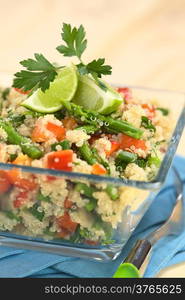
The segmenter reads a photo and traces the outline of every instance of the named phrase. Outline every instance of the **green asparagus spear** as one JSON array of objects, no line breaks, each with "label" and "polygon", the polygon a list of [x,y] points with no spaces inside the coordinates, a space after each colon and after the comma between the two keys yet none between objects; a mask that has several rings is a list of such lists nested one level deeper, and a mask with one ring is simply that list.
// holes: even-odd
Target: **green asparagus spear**
[{"label": "green asparagus spear", "polygon": [[102,158],[98,153],[97,149],[96,148],[92,148],[92,152],[95,158],[100,164],[104,166],[108,173],[109,174],[110,174],[110,170],[109,163]]},{"label": "green asparagus spear", "polygon": [[76,130],[80,130],[78,129],[84,130],[87,134],[91,134],[95,133],[98,129],[97,127],[90,125],[83,125],[85,126],[80,126],[76,128],[74,129]]},{"label": "green asparagus spear", "polygon": [[111,131],[118,133],[124,133],[128,135],[137,139],[140,139],[142,135],[143,131],[132,126],[132,125],[125,121],[119,120],[114,119],[108,116],[100,115],[102,114],[86,110],[79,106],[73,103],[64,103],[66,109],[67,109],[68,113],[72,115],[80,121],[86,124],[88,124],[96,127],[98,131],[102,127],[109,129]]},{"label": "green asparagus spear", "polygon": [[93,154],[93,153],[90,148],[88,142],[86,142],[80,147],[79,148],[79,152],[82,158],[87,161],[88,164],[92,165],[96,163],[97,161]]},{"label": "green asparagus spear", "polygon": [[118,191],[118,189],[112,185],[108,185],[106,189],[106,191],[109,196],[112,200],[117,200],[119,196]]},{"label": "green asparagus spear", "polygon": [[91,198],[93,197],[93,193],[97,190],[96,189],[92,187],[87,185],[84,183],[83,183],[80,182],[76,184],[75,189],[75,190],[79,192],[85,196]]},{"label": "green asparagus spear", "polygon": [[10,122],[6,121],[4,121],[1,117],[0,120],[0,128],[1,128],[6,132],[8,137],[7,139],[10,144],[19,145],[24,153],[28,155],[30,157],[34,159],[38,159],[42,157],[43,156],[43,152],[36,146],[31,143],[30,139],[21,136],[13,127]]},{"label": "green asparagus spear", "polygon": [[154,165],[157,167],[159,167],[161,163],[161,161],[157,156],[155,157],[151,157],[153,156],[149,157],[148,162],[148,164],[149,166]]},{"label": "green asparagus spear", "polygon": [[117,169],[117,171],[119,167],[120,170],[124,170],[126,167],[128,163],[132,163],[132,162],[136,161],[137,157],[137,155],[133,153],[126,151],[121,150],[117,156],[116,157],[115,161]]},{"label": "green asparagus spear", "polygon": [[96,200],[93,196],[93,193],[97,191],[96,189],[83,183],[80,183],[80,182],[76,184],[75,189],[82,194],[82,195],[87,197],[89,201],[85,206],[86,210],[90,212],[91,211],[95,209],[97,205],[97,198]]},{"label": "green asparagus spear", "polygon": [[55,143],[51,145],[51,149],[52,151],[56,151],[57,149],[56,148],[57,146],[61,146],[63,151],[64,150],[70,149],[70,144],[68,140],[64,140],[64,141],[57,143]]},{"label": "green asparagus spear", "polygon": [[90,198],[88,203],[86,203],[85,207],[88,212],[90,212],[94,210],[97,206],[97,200],[95,198],[91,198],[91,200]]},{"label": "green asparagus spear", "polygon": [[126,151],[121,150],[118,154],[116,158],[116,160],[122,161],[127,163],[131,163],[133,162],[137,159],[137,155],[133,153]]},{"label": "green asparagus spear", "polygon": [[163,108],[158,107],[157,110],[161,111],[164,116],[167,116],[169,113],[170,112],[169,109]]}]

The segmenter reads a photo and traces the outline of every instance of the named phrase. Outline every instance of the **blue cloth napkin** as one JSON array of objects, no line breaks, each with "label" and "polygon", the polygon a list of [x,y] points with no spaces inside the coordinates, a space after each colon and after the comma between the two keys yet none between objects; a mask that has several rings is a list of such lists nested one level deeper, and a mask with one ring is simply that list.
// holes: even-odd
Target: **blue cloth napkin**
[{"label": "blue cloth napkin", "polygon": [[[166,220],[170,214],[175,200],[175,196],[173,182],[173,175],[172,170],[169,173],[164,187],[155,199],[134,233],[123,250],[121,254],[115,261],[107,263],[94,262],[83,259],[72,258],[26,250],[19,250],[9,247],[0,247],[0,277],[5,278],[9,277],[16,278],[30,277],[35,278],[66,278],[77,277],[81,278],[90,277],[112,277],[117,268],[129,251],[134,243],[138,238],[143,237],[156,228]],[[152,257],[145,273],[144,277],[154,277],[162,268],[181,262],[185,261],[185,230],[178,236],[168,236],[160,240],[153,248]],[[178,170],[185,185],[185,159],[177,155],[172,163]]]}]

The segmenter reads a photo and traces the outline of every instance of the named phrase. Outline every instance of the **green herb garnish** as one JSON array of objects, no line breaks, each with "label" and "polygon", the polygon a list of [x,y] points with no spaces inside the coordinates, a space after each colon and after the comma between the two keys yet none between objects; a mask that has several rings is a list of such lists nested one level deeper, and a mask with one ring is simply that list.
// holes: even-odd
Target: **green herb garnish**
[{"label": "green herb garnish", "polygon": [[51,150],[53,151],[57,151],[57,146],[61,146],[62,150],[65,150],[70,149],[70,142],[68,140],[64,140],[64,141],[57,143],[52,144],[51,146]]},{"label": "green herb garnish", "polygon": [[37,195],[37,200],[40,202],[44,201],[45,202],[51,202],[51,198],[48,196],[44,196],[40,191]]},{"label": "green herb garnish", "polygon": [[65,56],[71,57],[73,56],[77,56],[80,60],[82,54],[86,48],[87,44],[87,40],[85,38],[85,31],[83,26],[81,24],[79,28],[74,27],[72,29],[70,24],[63,23],[63,26],[61,35],[63,40],[66,44],[67,45],[61,45],[57,47],[57,50]]},{"label": "green herb garnish", "polygon": [[38,211],[38,208],[39,206],[36,202],[30,209],[29,207],[29,212],[36,218],[41,222],[42,222],[45,214],[44,211],[40,212],[42,211]]},{"label": "green herb garnish", "polygon": [[10,114],[9,112],[8,119],[11,123],[12,123],[15,128],[19,127],[22,123],[23,125],[23,123],[25,119],[25,115],[15,114],[12,112]]},{"label": "green herb garnish", "polygon": [[55,66],[50,63],[42,54],[35,53],[34,56],[35,56],[35,60],[33,59],[29,59],[21,61],[20,64],[28,70],[23,70],[19,72],[15,73],[15,78],[13,82],[13,86],[17,88],[20,88],[26,91],[39,88],[44,92],[45,90],[49,88],[50,82],[52,82],[57,74]]},{"label": "green herb garnish", "polygon": [[145,168],[147,166],[148,158],[144,159],[145,158],[137,158],[137,160],[133,163],[137,164],[140,168]]},{"label": "green herb garnish", "polygon": [[[76,56],[79,60],[79,64],[76,65],[80,74],[91,74],[101,88],[106,89],[106,86],[98,79],[105,75],[111,74],[111,66],[105,64],[105,58],[100,58],[96,60],[92,60],[90,63],[86,64],[82,61],[81,57],[83,53],[87,46],[87,42],[85,30],[81,24],[79,28],[74,27],[72,28],[70,24],[63,23],[62,31],[61,35],[65,45],[59,45],[56,49],[65,56],[69,57]],[[58,66],[49,62],[42,54],[34,53],[35,59],[29,59],[21,61],[20,64],[27,69],[19,72],[15,73],[15,77],[13,83],[13,87],[23,89],[24,91],[33,90],[40,88],[43,92],[49,88],[50,84],[55,78],[59,69],[63,68],[63,66]]]},{"label": "green herb garnish", "polygon": [[21,217],[20,217],[16,215],[11,211],[4,211],[5,215],[10,219],[14,219],[19,222],[21,221]]},{"label": "green herb garnish", "polygon": [[151,120],[144,116],[142,116],[141,121],[142,119],[141,126],[143,126],[145,128],[155,132],[156,130],[155,126],[153,125]]},{"label": "green herb garnish", "polygon": [[87,46],[87,40],[85,37],[86,34],[83,26],[81,24],[79,28],[74,27],[72,29],[70,24],[65,24],[64,22],[61,35],[63,40],[64,42],[65,40],[66,45],[61,45],[57,47],[57,50],[65,56],[72,57],[70,56],[75,56],[79,59],[80,63],[77,66],[78,69],[80,74],[83,75],[87,74],[91,74],[101,88],[106,89],[106,86],[100,81],[97,79],[102,77],[102,75],[107,75],[111,74],[112,67],[108,65],[105,65],[105,60],[104,58],[100,58],[96,60],[92,60],[90,63],[86,64],[82,61],[81,57],[83,53]]}]

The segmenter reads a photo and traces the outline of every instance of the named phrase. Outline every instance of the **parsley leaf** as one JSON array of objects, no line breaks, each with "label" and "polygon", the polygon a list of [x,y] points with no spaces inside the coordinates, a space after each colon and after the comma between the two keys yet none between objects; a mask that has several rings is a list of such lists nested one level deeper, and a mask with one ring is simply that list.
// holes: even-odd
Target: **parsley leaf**
[{"label": "parsley leaf", "polygon": [[73,29],[70,24],[63,23],[63,26],[61,35],[63,40],[65,41],[66,45],[61,45],[56,48],[57,50],[65,56],[75,56],[79,58],[80,62],[77,66],[78,70],[81,75],[91,74],[94,79],[97,83],[103,90],[107,90],[107,88],[103,82],[98,79],[102,77],[102,75],[107,75],[111,74],[112,70],[112,67],[108,65],[105,65],[105,60],[104,58],[100,58],[96,60],[92,60],[90,63],[86,64],[82,61],[81,57],[83,53],[87,46],[87,41],[85,38],[85,34],[86,34],[83,26],[81,24],[79,28],[74,27]]},{"label": "parsley leaf", "polygon": [[80,59],[82,55],[82,54],[86,48],[87,44],[87,40],[85,38],[85,34],[86,34],[83,26],[81,24],[79,28],[74,27],[73,29],[72,29],[70,24],[63,23],[63,26],[61,35],[63,40],[65,41],[66,45],[61,45],[56,48],[57,50],[65,56],[69,56],[69,57],[73,56],[77,56]]},{"label": "parsley leaf", "polygon": [[45,57],[41,54],[36,53],[34,56],[35,56],[35,60],[33,59],[29,59],[21,61],[20,64],[26,68],[28,70],[23,70],[14,74],[15,77],[13,82],[13,86],[16,88],[20,88],[26,91],[31,90],[35,88],[40,88],[43,92],[47,89],[49,88],[50,82],[52,82],[57,74],[56,69]]},{"label": "parsley leaf", "polygon": [[45,215],[44,211],[39,211],[38,208],[39,206],[36,202],[32,207],[27,210],[36,218],[41,222],[42,222]]},{"label": "parsley leaf", "polygon": [[155,126],[153,125],[151,120],[144,116],[142,116],[141,120],[142,118],[141,126],[142,126],[147,129],[151,129],[150,130],[155,132],[156,130]]},{"label": "parsley leaf", "polygon": [[41,54],[35,53],[34,56],[35,56],[35,60],[33,59],[29,59],[21,61],[20,64],[28,69],[28,70],[33,71],[50,71],[55,70],[55,67]]},{"label": "parsley leaf", "polygon": [[145,158],[140,158],[138,157],[136,161],[133,163],[137,164],[140,168],[145,168],[147,166],[148,158],[144,159]]},{"label": "parsley leaf", "polygon": [[108,65],[104,65],[105,61],[105,59],[104,58],[100,58],[97,60],[93,60],[92,62],[88,63],[86,67],[89,73],[96,73],[99,78],[101,78],[102,74],[105,75],[111,74],[112,67]]},{"label": "parsley leaf", "polygon": [[97,78],[101,78],[103,76],[101,75],[106,75],[111,74],[112,67],[108,65],[104,65],[105,59],[103,58],[99,58],[98,60],[94,60],[86,65],[85,65],[82,63],[81,63],[77,65],[79,73],[82,75],[88,74],[90,73],[97,83],[102,89],[106,91],[107,89],[106,85],[101,81]]}]

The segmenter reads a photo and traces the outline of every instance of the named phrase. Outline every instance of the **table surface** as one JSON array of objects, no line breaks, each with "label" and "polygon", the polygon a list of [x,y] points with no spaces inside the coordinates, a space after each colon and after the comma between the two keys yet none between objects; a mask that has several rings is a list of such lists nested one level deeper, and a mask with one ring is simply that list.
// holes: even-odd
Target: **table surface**
[{"label": "table surface", "polygon": [[[23,59],[33,56],[33,52],[43,53],[46,57],[52,61],[57,61],[62,64],[68,62],[54,48],[61,43],[60,34],[62,21],[76,25],[82,24],[86,27],[88,42],[88,47],[84,56],[84,60],[88,60],[101,57],[105,57],[107,63],[112,65],[113,69],[113,73],[109,80],[114,83],[122,83],[126,85],[138,85],[156,88],[185,91],[184,83],[185,73],[184,63],[185,53],[185,32],[183,29],[185,25],[185,0],[133,0],[129,1],[125,0],[96,0],[92,1],[82,0],[34,0],[30,1],[18,0],[0,0],[0,35],[1,39],[0,62],[0,72],[14,72],[18,70],[19,66],[18,62]],[[185,262],[161,271],[158,275],[160,277],[185,277]],[[178,149],[179,154],[184,154],[185,138],[184,134]]]}]

